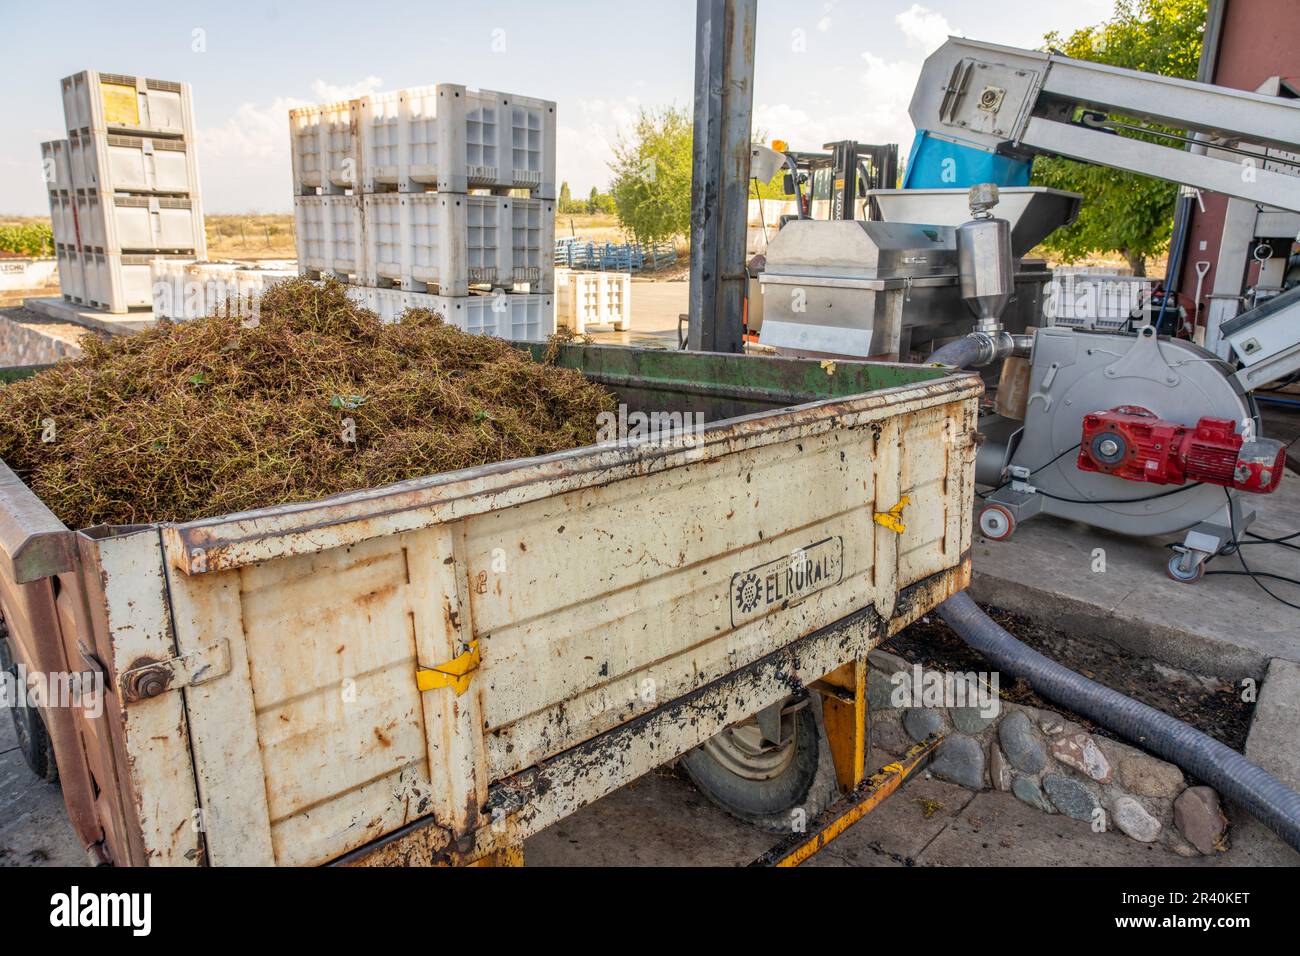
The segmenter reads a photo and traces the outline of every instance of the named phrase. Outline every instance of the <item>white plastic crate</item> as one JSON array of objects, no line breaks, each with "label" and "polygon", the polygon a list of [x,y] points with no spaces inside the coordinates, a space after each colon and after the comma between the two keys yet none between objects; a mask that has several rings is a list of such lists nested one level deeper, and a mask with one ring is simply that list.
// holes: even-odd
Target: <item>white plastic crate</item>
[{"label": "white plastic crate", "polygon": [[61,81],[66,127],[70,131],[86,129],[135,133],[150,133],[162,136],[182,137],[191,142],[195,141],[190,84],[85,70]]},{"label": "white plastic crate", "polygon": [[556,287],[557,321],[580,335],[590,326],[611,326],[619,332],[629,329],[631,305],[631,273],[557,270]]},{"label": "white plastic crate", "polygon": [[259,299],[275,284],[298,277],[297,269],[261,267],[262,268],[244,268],[237,271],[234,276],[239,296],[246,303]]},{"label": "white plastic crate", "polygon": [[113,313],[124,313],[133,309],[154,308],[153,263],[154,258],[189,260],[184,256],[157,256],[153,254],[112,254],[82,251],[80,258],[85,278],[85,303]]},{"label": "white plastic crate", "polygon": [[493,91],[478,91],[450,83],[366,96],[357,101],[357,141],[363,187],[366,192],[381,191],[385,186],[405,193],[425,190],[464,193],[471,188],[528,189],[535,198],[555,199],[555,102]]},{"label": "white plastic crate", "polygon": [[324,194],[338,194],[358,187],[360,173],[356,138],[358,99],[330,104],[292,109],[289,114],[294,195],[313,195],[318,189]]},{"label": "white plastic crate", "polygon": [[114,134],[98,130],[89,129],[69,133],[72,176],[78,187],[94,188],[102,192],[190,194],[198,192],[197,168],[192,146],[185,140]]},{"label": "white plastic crate", "polygon": [[309,273],[316,272],[343,277],[358,277],[364,272],[365,256],[364,230],[360,196],[341,195],[295,196],[295,240],[300,270]]},{"label": "white plastic crate", "polygon": [[69,191],[75,188],[72,172],[70,143],[68,139],[41,142],[43,174],[48,191]]},{"label": "white plastic crate", "polygon": [[1048,324],[1084,329],[1113,330],[1123,328],[1134,313],[1140,313],[1149,302],[1154,282],[1151,278],[1124,275],[1098,270],[1065,268],[1054,271],[1044,312]]},{"label": "white plastic crate", "polygon": [[189,320],[222,313],[227,301],[238,294],[236,275],[241,267],[236,263],[217,263],[178,259],[152,258],[150,262],[152,301],[155,317],[179,321]]},{"label": "white plastic crate", "polygon": [[154,318],[180,321],[205,313],[202,287],[197,285],[188,270],[195,263],[191,260],[153,258],[149,262],[150,272],[151,300]]},{"label": "white plastic crate", "polygon": [[444,193],[385,193],[365,195],[363,202],[367,286],[391,281],[406,290],[462,297],[473,286],[519,289],[525,284],[529,292],[551,293],[554,279],[553,251],[554,203],[548,200]]},{"label": "white plastic crate", "polygon": [[409,300],[411,294],[398,289],[366,287],[353,287],[348,289],[348,295],[359,305],[377,313],[381,320],[386,323],[396,322],[410,305]]},{"label": "white plastic crate", "polygon": [[74,193],[81,251],[91,250],[111,255],[139,252],[189,253],[191,258],[202,258],[207,254],[202,214],[196,199],[185,197],[141,197],[111,194],[91,189],[79,189]]},{"label": "white plastic crate", "polygon": [[228,309],[241,316],[255,316],[259,300],[274,283],[298,276],[296,269],[278,268],[246,268],[237,263],[215,263],[160,259],[150,261],[154,317],[182,321],[210,315],[224,315]]},{"label": "white plastic crate", "polygon": [[406,305],[410,308],[425,308],[440,314],[445,322],[470,333],[491,335],[515,341],[543,341],[555,331],[554,298],[550,295],[535,293],[499,293],[454,297],[407,292]]},{"label": "white plastic crate", "polygon": [[85,276],[79,255],[74,246],[56,245],[56,258],[61,293],[64,299],[79,304],[85,304]]},{"label": "white plastic crate", "polygon": [[64,191],[57,192],[51,191],[48,195],[54,244],[67,246],[76,251],[80,245],[78,235],[75,208],[75,201],[73,193]]}]

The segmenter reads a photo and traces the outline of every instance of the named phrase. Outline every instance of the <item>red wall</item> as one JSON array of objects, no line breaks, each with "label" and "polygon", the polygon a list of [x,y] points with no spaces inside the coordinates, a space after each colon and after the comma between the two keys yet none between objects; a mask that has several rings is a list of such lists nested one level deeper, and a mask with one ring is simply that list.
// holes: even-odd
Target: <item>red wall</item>
[{"label": "red wall", "polygon": [[[1300,78],[1300,0],[1226,0],[1221,39],[1213,82],[1218,85],[1253,91],[1273,76]],[[1211,266],[1202,286],[1200,310],[1202,324],[1215,276],[1220,236],[1227,200],[1219,194],[1202,194],[1206,212],[1195,208],[1183,268],[1181,290],[1189,302],[1197,290],[1195,263],[1207,259]]]}]

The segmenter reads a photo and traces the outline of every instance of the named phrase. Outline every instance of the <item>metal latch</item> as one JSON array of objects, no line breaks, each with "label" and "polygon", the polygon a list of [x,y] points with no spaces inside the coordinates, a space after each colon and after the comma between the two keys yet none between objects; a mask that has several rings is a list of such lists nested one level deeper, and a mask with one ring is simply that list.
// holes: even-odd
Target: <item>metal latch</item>
[{"label": "metal latch", "polygon": [[446,687],[450,687],[458,697],[463,695],[468,688],[474,671],[479,667],[481,661],[478,640],[470,642],[467,650],[452,660],[432,667],[416,669],[417,689],[422,692]]},{"label": "metal latch", "polygon": [[905,532],[906,526],[901,519],[902,511],[909,502],[911,497],[904,495],[897,504],[887,512],[875,512],[874,517],[875,522],[900,535]]},{"label": "metal latch", "polygon": [[136,661],[121,675],[120,682],[124,699],[128,702],[154,698],[169,690],[198,685],[224,675],[231,670],[229,643],[224,639],[186,655],[159,661],[144,657]]}]

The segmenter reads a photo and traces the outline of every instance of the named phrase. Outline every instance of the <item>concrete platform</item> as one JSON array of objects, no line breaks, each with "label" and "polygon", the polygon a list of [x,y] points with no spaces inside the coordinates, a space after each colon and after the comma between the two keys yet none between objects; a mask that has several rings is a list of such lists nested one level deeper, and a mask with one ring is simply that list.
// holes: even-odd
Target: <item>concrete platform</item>
[{"label": "concrete platform", "polygon": [[77,324],[93,330],[114,334],[139,331],[152,327],[155,323],[152,313],[143,311],[123,314],[115,314],[65,301],[62,297],[30,297],[23,300],[23,307],[37,313],[59,321]]},{"label": "concrete platform", "polygon": [[[979,602],[1007,609],[1076,636],[1102,639],[1122,648],[1193,673],[1238,681],[1246,677],[1262,679],[1273,657],[1300,662],[1300,611],[1273,600],[1250,577],[1210,576],[1190,585],[1169,580],[1164,569],[1169,553],[1164,544],[1182,539],[1180,534],[1157,539],[1132,538],[1041,515],[1021,524],[1007,542],[992,542],[977,535],[974,546],[972,595]],[[1276,494],[1248,497],[1259,514],[1251,530],[1269,538],[1300,531],[1300,475],[1288,472]],[[1300,579],[1300,551],[1256,543],[1242,550],[1251,569]],[[1268,588],[1292,603],[1300,604],[1300,587],[1266,579]],[[1239,557],[1220,557],[1211,564],[1210,570],[1242,571]],[[1105,572],[1093,571],[1094,550],[1105,550]]]},{"label": "concrete platform", "polygon": [[[1300,706],[1300,664],[1276,658],[1270,665],[1261,687],[1245,749],[1244,755],[1291,789],[1300,791]],[[1225,862],[1234,865],[1300,866],[1300,854],[1239,807],[1229,806],[1228,811],[1233,827]]]}]

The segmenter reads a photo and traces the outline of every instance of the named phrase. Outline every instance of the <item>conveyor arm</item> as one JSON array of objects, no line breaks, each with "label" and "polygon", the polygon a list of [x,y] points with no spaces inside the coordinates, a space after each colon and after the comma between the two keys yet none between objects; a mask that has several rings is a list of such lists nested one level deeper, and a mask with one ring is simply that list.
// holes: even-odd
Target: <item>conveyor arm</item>
[{"label": "conveyor arm", "polygon": [[[952,37],[925,62],[909,111],[915,127],[990,151],[1026,155],[1051,154],[1146,175],[1287,210],[1300,210],[1300,178],[1264,168],[1261,157],[1229,151],[1241,146],[1250,154],[1270,149],[1300,150],[1300,102],[1036,52]],[[1187,151],[1182,144],[1163,145],[1117,135],[1105,129],[1074,121],[1079,108],[1168,126],[1207,138],[1206,151]]]}]

